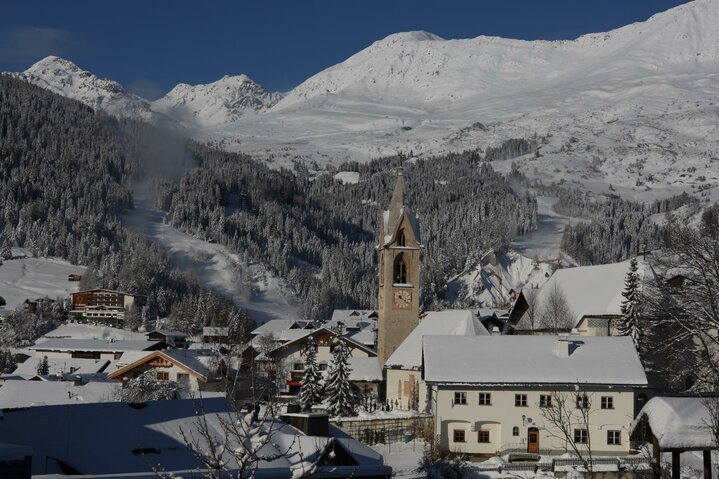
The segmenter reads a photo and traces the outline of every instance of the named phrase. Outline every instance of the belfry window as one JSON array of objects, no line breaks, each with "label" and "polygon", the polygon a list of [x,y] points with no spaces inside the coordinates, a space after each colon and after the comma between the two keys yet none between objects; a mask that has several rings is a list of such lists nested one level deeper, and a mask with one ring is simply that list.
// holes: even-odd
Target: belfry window
[{"label": "belfry window", "polygon": [[397,235],[397,241],[396,239],[397,246],[403,247],[406,246],[406,240],[404,232],[404,230],[400,230]]},{"label": "belfry window", "polygon": [[394,264],[393,283],[407,284],[408,272],[407,264],[404,258],[404,253],[400,253],[395,259]]}]

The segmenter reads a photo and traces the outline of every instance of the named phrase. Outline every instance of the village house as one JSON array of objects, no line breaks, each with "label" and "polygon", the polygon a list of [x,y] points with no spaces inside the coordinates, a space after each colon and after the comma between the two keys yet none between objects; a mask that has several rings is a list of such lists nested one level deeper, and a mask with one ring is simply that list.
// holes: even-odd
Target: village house
[{"label": "village house", "polygon": [[[308,330],[306,334],[294,340],[284,343],[265,353],[260,353],[258,361],[276,361],[284,365],[281,370],[286,371],[285,377],[276,379],[280,391],[287,395],[296,395],[299,391],[300,384],[305,368],[303,352],[307,345],[310,336],[317,347],[317,361],[319,370],[324,371],[331,362],[332,353],[338,341],[343,341],[350,351],[350,358],[374,358],[378,355],[374,350],[345,336],[341,336],[336,332],[325,327],[313,330]],[[376,383],[376,373],[369,378],[359,377],[357,387],[362,388],[368,383]],[[362,369],[369,370],[365,365]]]},{"label": "village house", "polygon": [[52,338],[28,348],[34,352],[37,358],[47,357],[52,358],[103,359],[108,359],[112,360],[119,359],[122,354],[128,351],[152,351],[165,348],[166,344],[160,341],[128,340],[69,339]]},{"label": "village house", "polygon": [[161,341],[174,348],[183,348],[187,347],[187,334],[180,331],[167,330],[161,329],[157,329],[147,333],[148,340],[155,341]]},{"label": "village house", "polygon": [[[566,333],[575,328],[580,336],[616,336],[618,320],[622,317],[621,308],[625,278],[629,269],[629,260],[617,263],[567,268],[557,270],[538,292],[535,301],[536,305],[541,308],[547,302],[547,298],[556,291],[560,292],[565,300],[573,323],[566,329]],[[514,327],[514,334],[554,334],[555,331],[529,325],[526,314],[527,304],[523,293],[519,295],[514,307],[517,311],[510,315],[510,324]],[[638,273],[642,279],[654,276],[649,264],[638,257]]]},{"label": "village house", "polygon": [[272,319],[256,328],[250,333],[253,338],[262,335],[272,334],[273,335],[279,335],[282,331],[295,330],[299,331],[309,329],[314,329],[314,325],[311,321],[284,319]]},{"label": "village house", "polygon": [[72,303],[72,308],[69,313],[71,319],[80,322],[91,322],[104,323],[114,325],[120,324],[124,321],[126,313],[130,311],[131,308],[144,306],[147,297],[141,295],[107,289],[94,289],[71,293]]},{"label": "village house", "polygon": [[144,351],[132,351],[123,353],[117,361],[117,369],[107,375],[108,379],[122,382],[127,379],[134,379],[149,370],[155,370],[159,380],[175,381],[185,392],[198,391],[217,391],[221,389],[222,380],[225,376],[226,369],[220,357],[203,355],[191,350],[169,350],[165,350],[148,352]]},{"label": "village house", "polygon": [[421,319],[419,324],[400,345],[388,359],[384,368],[386,375],[386,402],[391,405],[394,409],[426,411],[430,408],[427,389],[422,377],[422,345],[423,338],[429,335],[456,335],[467,336],[488,335],[487,331],[473,312],[469,310],[428,311]]},{"label": "village house", "polygon": [[479,455],[492,455],[519,451],[540,454],[561,454],[567,452],[568,444],[557,425],[548,419],[556,408],[565,407],[563,428],[581,451],[591,443],[592,455],[626,455],[630,450],[629,431],[638,395],[647,385],[647,378],[630,337],[585,337],[561,335],[557,336],[425,336],[423,348],[424,376],[431,398],[436,434],[440,436],[442,450]]}]

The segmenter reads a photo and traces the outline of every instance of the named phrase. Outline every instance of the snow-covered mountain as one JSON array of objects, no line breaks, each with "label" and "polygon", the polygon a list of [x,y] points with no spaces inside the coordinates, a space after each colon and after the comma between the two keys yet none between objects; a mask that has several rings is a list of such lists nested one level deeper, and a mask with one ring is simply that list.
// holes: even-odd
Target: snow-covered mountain
[{"label": "snow-covered mountain", "polygon": [[536,134],[541,142],[540,154],[493,163],[498,170],[509,170],[513,161],[520,162],[524,173],[548,181],[563,180],[596,192],[612,191],[642,200],[686,191],[719,200],[719,27],[719,0],[696,0],[639,22],[605,33],[589,34],[570,41],[525,41],[483,36],[471,39],[446,40],[427,32],[398,33],[376,42],[342,62],[316,74],[284,96],[268,92],[245,76],[227,77],[207,85],[180,85],[151,105],[134,96],[127,97],[117,83],[98,79],[51,56],[24,73],[29,80],[108,111],[133,110],[132,104],[143,114],[164,114],[174,119],[194,136],[225,148],[272,158],[275,166],[287,166],[297,159],[337,164],[349,159],[362,160],[409,151],[420,157],[465,150],[484,150],[511,138],[527,138]]},{"label": "snow-covered mountain", "polygon": [[118,83],[112,80],[102,79],[87,71],[83,70],[72,62],[55,56],[49,56],[39,61],[23,72],[12,75],[66,97],[78,100],[96,110],[100,110],[117,117],[128,117],[148,121],[156,121],[158,117],[151,109],[148,101],[138,96],[128,92]]},{"label": "snow-covered mountain", "polygon": [[178,84],[166,95],[152,104],[153,110],[163,113],[192,128],[211,126],[233,122],[248,112],[254,112],[268,109],[277,103],[282,97],[281,93],[269,92],[245,75],[226,76],[213,83],[196,85]]}]

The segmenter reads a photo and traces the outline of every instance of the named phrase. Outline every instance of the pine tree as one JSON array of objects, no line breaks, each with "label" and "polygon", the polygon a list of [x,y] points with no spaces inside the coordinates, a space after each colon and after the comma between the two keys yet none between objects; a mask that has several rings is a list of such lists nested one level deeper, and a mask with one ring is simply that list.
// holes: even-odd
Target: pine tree
[{"label": "pine tree", "polygon": [[2,248],[0,250],[0,258],[5,259],[3,260],[8,260],[12,259],[13,256],[11,247],[9,239],[6,238],[3,242],[2,244]]},{"label": "pine tree", "polygon": [[639,276],[637,272],[638,269],[636,257],[630,260],[629,270],[625,278],[625,286],[622,295],[625,299],[622,301],[621,308],[622,315],[621,322],[618,329],[620,335],[631,337],[638,351],[640,347],[641,331]]},{"label": "pine tree", "polygon": [[49,368],[48,357],[44,355],[42,360],[38,361],[37,369],[36,370],[38,375],[43,376],[50,374],[49,373]]},{"label": "pine tree", "polygon": [[349,351],[342,337],[342,331],[340,330],[337,343],[333,352],[331,365],[326,383],[328,411],[332,416],[351,416],[355,414],[354,396],[351,390],[351,386],[349,380],[349,374],[351,370],[348,363]]},{"label": "pine tree", "polygon": [[311,411],[312,406],[320,402],[321,396],[321,377],[317,367],[316,357],[317,355],[317,348],[311,335],[303,351],[305,367],[299,394],[299,402],[303,411]]}]

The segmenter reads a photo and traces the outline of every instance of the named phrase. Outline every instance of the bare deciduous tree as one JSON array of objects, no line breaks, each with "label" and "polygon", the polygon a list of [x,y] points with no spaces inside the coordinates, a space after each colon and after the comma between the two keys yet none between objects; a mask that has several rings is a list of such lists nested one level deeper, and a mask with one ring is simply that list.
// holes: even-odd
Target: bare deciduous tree
[{"label": "bare deciduous tree", "polygon": [[540,410],[545,423],[545,431],[549,436],[564,442],[566,451],[571,451],[581,460],[588,471],[592,473],[592,452],[590,420],[592,401],[591,395],[578,386],[574,392],[564,391],[553,391],[550,396],[551,400],[550,404],[540,404]]},{"label": "bare deciduous tree", "polygon": [[548,287],[550,288],[547,294],[545,295],[540,314],[541,327],[556,333],[568,330],[574,326],[573,321],[573,315],[568,303],[567,299],[563,292],[556,282],[552,282]]}]

